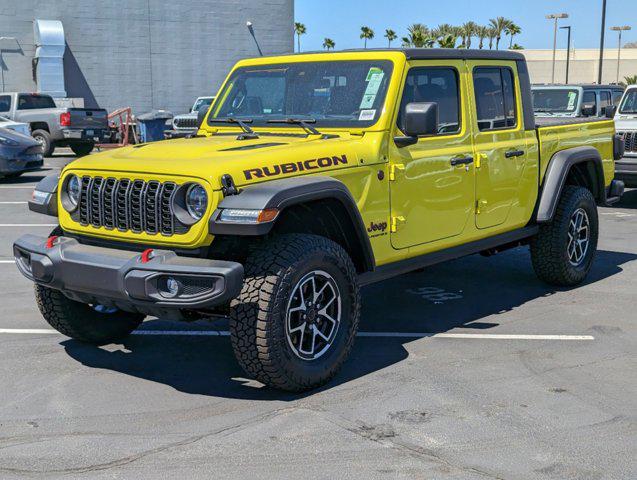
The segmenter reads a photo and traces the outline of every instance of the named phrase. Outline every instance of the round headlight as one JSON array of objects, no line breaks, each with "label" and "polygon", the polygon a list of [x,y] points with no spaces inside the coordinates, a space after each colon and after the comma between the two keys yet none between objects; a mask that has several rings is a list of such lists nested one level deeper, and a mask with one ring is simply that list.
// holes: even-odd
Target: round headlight
[{"label": "round headlight", "polygon": [[80,196],[81,188],[81,184],[79,178],[75,175],[71,175],[67,183],[67,192],[68,198],[73,205],[73,206],[77,206]]},{"label": "round headlight", "polygon": [[201,219],[206,212],[208,200],[206,191],[200,184],[193,184],[188,189],[186,193],[186,205],[188,213],[196,220]]}]

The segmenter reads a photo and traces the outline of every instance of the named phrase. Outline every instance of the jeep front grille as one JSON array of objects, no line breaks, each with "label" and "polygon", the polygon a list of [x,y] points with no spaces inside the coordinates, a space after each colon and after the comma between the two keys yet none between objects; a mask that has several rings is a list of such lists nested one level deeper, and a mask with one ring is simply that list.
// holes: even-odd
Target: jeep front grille
[{"label": "jeep front grille", "polygon": [[176,118],[173,123],[175,128],[182,129],[198,129],[197,118]]},{"label": "jeep front grille", "polygon": [[630,132],[626,132],[620,133],[623,137],[625,144],[625,151],[631,153],[637,153],[637,131],[632,131]]},{"label": "jeep front grille", "polygon": [[135,233],[141,233],[169,235],[187,233],[188,227],[177,220],[172,211],[171,200],[177,189],[177,184],[169,182],[150,181],[83,176],[81,184],[81,194],[78,208],[74,216],[79,223],[85,226],[103,227],[123,231],[131,231]]}]

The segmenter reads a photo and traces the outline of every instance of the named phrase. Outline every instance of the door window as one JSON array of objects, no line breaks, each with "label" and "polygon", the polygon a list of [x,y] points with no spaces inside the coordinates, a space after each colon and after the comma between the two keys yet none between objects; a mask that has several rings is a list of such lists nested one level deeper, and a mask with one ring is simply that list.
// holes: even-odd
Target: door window
[{"label": "door window", "polygon": [[583,96],[583,104],[587,104],[585,105],[592,104],[593,106],[593,115],[597,115],[597,108],[596,95],[594,91],[586,91]]},{"label": "door window", "polygon": [[458,74],[454,68],[442,67],[423,67],[421,68],[413,68],[408,72],[398,117],[398,127],[404,131],[403,119],[406,105],[413,102],[434,102],[438,104],[439,126],[438,135],[458,133],[461,128],[461,121]]},{"label": "door window", "polygon": [[611,105],[611,96],[609,91],[600,91],[600,111],[602,115],[605,114],[606,108],[606,107]]},{"label": "door window", "polygon": [[478,67],[473,70],[474,93],[475,91],[478,126],[480,131],[512,128],[517,126],[516,98],[513,73],[510,68],[502,67]]},{"label": "door window", "polygon": [[9,95],[0,95],[0,112],[6,112],[10,111],[11,107],[11,96]]},{"label": "door window", "polygon": [[623,91],[621,90],[614,90],[612,94],[612,104],[615,105],[619,105],[619,103],[623,95]]}]

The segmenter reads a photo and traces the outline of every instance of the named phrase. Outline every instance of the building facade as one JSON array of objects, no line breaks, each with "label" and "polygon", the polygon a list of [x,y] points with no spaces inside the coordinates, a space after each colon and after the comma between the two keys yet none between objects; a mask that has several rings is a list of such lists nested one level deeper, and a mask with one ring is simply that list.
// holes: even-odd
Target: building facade
[{"label": "building facade", "polygon": [[67,97],[83,98],[86,107],[99,106],[108,110],[131,106],[136,115],[154,109],[166,109],[178,114],[188,110],[197,96],[214,95],[231,66],[239,59],[258,55],[256,43],[245,23],[252,22],[254,34],[264,54],[292,53],[294,44],[293,31],[294,11],[293,0],[105,0],[96,1],[76,0],[0,0],[0,44],[1,90],[6,91],[38,91],[36,50],[34,24],[35,20],[58,20],[63,24],[66,46],[63,59],[64,80]]},{"label": "building facade", "polygon": [[[570,53],[569,72],[569,83],[597,83],[599,63],[599,49],[572,49]],[[521,50],[525,56],[529,67],[530,76],[533,83],[552,83],[552,50]],[[602,83],[617,83],[618,49],[614,49],[605,49],[603,58]],[[619,77],[620,82],[627,76],[637,75],[637,48],[625,48],[621,50]],[[556,50],[555,75],[555,83],[564,83],[566,76],[566,61],[567,55],[566,50]]]}]

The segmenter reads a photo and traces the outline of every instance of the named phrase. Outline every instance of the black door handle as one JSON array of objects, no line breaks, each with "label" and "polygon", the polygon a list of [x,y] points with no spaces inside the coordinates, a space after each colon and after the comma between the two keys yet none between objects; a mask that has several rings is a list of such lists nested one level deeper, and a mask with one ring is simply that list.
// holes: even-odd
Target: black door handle
[{"label": "black door handle", "polygon": [[470,164],[474,162],[474,160],[472,156],[464,156],[460,157],[455,157],[450,160],[450,162],[451,166],[466,165]]},{"label": "black door handle", "polygon": [[523,156],[526,153],[522,150],[511,150],[506,152],[505,153],[505,157],[508,158]]}]

